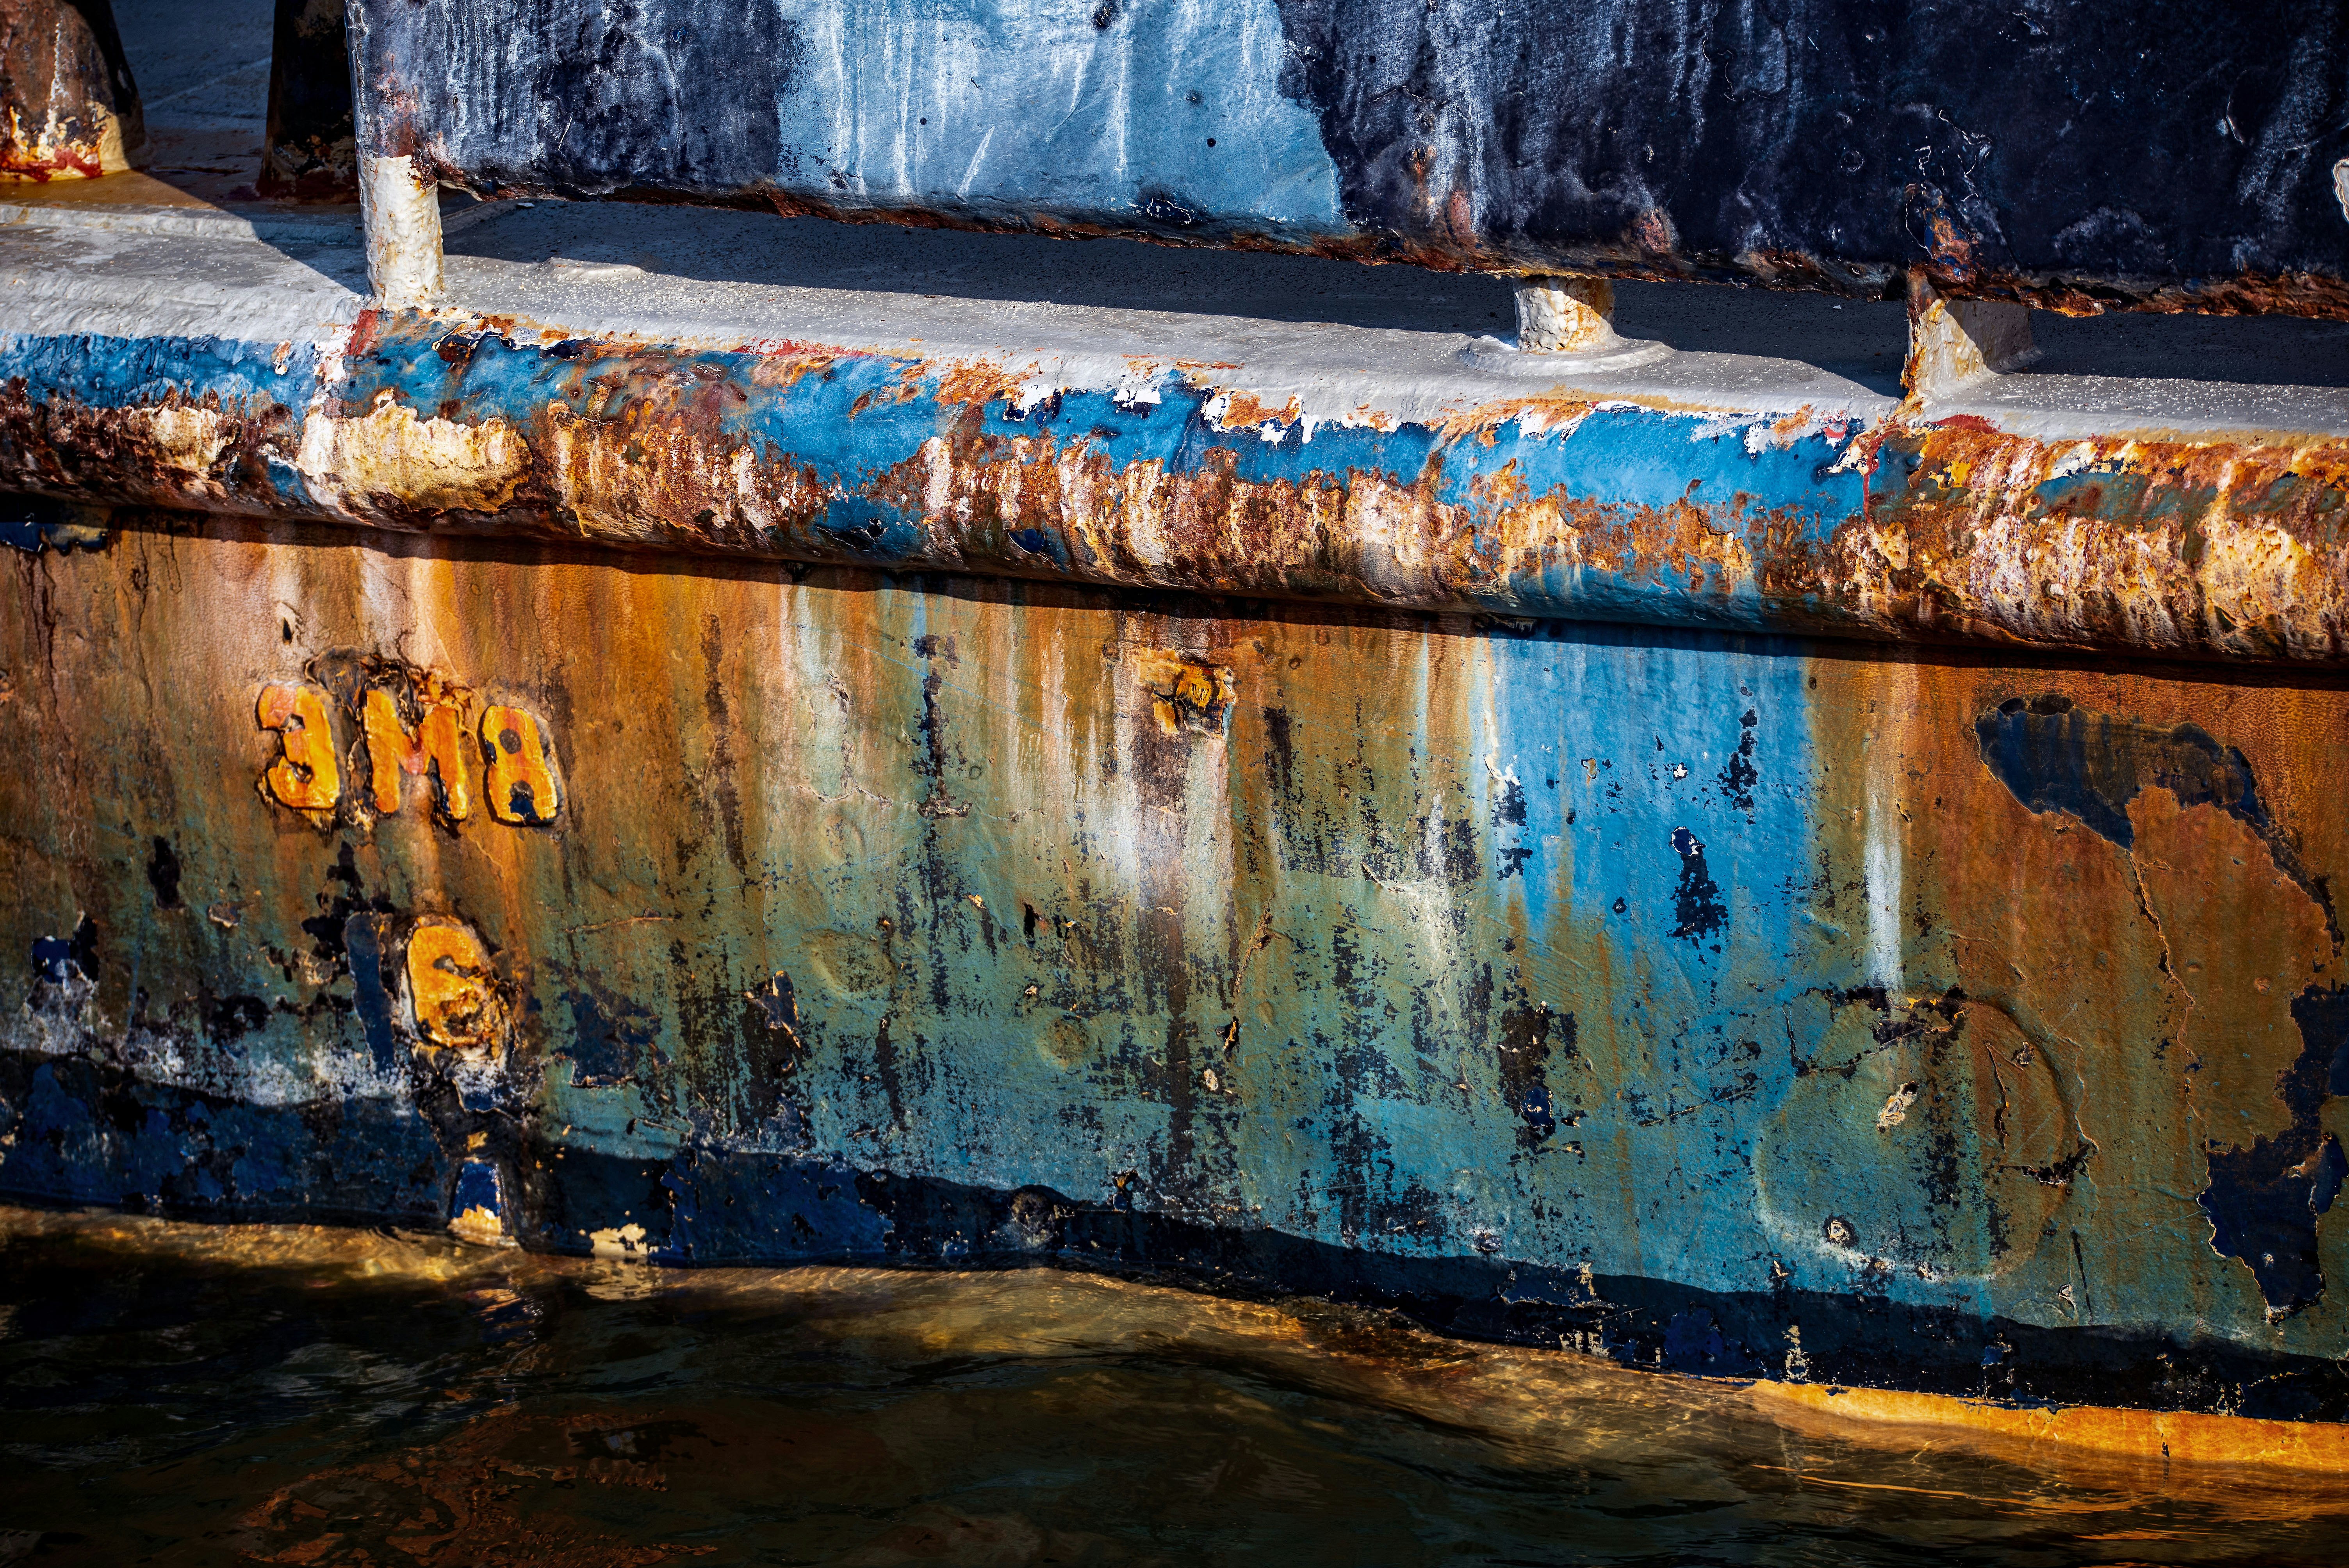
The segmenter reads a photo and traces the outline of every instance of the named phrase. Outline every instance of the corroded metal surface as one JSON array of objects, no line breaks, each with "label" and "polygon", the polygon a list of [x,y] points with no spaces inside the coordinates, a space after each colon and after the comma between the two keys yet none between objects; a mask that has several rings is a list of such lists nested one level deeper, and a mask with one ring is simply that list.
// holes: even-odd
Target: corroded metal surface
[{"label": "corroded metal surface", "polygon": [[987,354],[917,358],[789,341],[685,349],[473,315],[367,312],[315,341],[13,335],[0,345],[0,485],[48,495],[655,550],[1428,609],[2323,663],[2349,658],[2349,439],[2323,432],[2125,430],[2055,438],[1909,405],[1884,418],[1500,383],[1432,417],[1402,418],[1371,402],[1332,417],[1264,397],[1226,367],[1139,361],[1091,379]]},{"label": "corroded metal surface", "polygon": [[[936,1261],[1062,1257],[1399,1302],[1451,1328],[1715,1373],[2122,1407],[2338,1419],[2345,1321],[2337,1112],[2349,1047],[2335,895],[2349,844],[2333,777],[2349,708],[2338,681],[1742,637],[1114,593],[1032,583],[678,559],[161,514],[121,514],[103,549],[18,555],[0,616],[0,743],[22,761],[0,781],[0,954],[18,954],[0,1059],[0,1187],[206,1215],[393,1216],[560,1249],[699,1263],[810,1255]],[[428,709],[453,710],[481,782],[525,718],[548,763],[550,820],[450,810],[446,762],[413,766]]]},{"label": "corroded metal surface", "polygon": [[127,169],[147,142],[140,102],[115,25],[109,0],[6,0],[0,4],[0,183],[94,178]]},{"label": "corroded metal surface", "polygon": [[528,0],[452,7],[354,0],[363,141],[487,191],[647,195],[774,204],[785,211],[1297,249],[1447,267],[1743,279],[1881,297],[1912,268],[1957,291],[2090,312],[2118,306],[2345,314],[2348,220],[2335,174],[2349,158],[2338,5],[1856,5],[1837,0],[1765,7],[1564,0],[1257,0],[1211,5],[835,3],[683,0],[556,5]]},{"label": "corroded metal surface", "polygon": [[357,193],[357,170],[350,70],[342,0],[277,0],[274,13],[265,141],[258,190],[263,197],[349,201]]}]

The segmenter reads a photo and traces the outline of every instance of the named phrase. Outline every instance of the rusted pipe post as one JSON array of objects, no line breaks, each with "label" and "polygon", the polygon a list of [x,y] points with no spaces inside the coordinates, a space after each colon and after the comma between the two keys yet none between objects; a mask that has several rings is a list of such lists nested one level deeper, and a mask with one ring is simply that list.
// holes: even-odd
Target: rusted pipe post
[{"label": "rusted pipe post", "polygon": [[110,0],[0,0],[0,182],[93,178],[131,168],[144,155],[146,136],[140,102],[112,16]]},{"label": "rusted pipe post", "polygon": [[353,75],[354,134],[370,287],[378,304],[395,308],[427,308],[440,302],[442,287],[442,240],[437,175],[426,171],[415,156],[414,129],[381,102],[379,77],[369,69],[370,27],[381,26],[366,5],[347,7],[346,37]]},{"label": "rusted pipe post", "polygon": [[442,288],[442,237],[437,183],[421,175],[411,157],[362,154],[360,191],[370,285],[378,303],[390,307],[427,307],[438,302]]},{"label": "rusted pipe post", "polygon": [[1612,325],[1614,300],[1611,284],[1604,278],[1576,276],[1533,276],[1518,279],[1515,291],[1518,348],[1524,351],[1587,353],[1605,349],[1619,341]]},{"label": "rusted pipe post", "polygon": [[1921,400],[1948,397],[1974,378],[2020,369],[2036,357],[2026,305],[2009,302],[1960,299],[1945,296],[1921,273],[1912,273],[1909,289],[1909,342],[1903,379],[1910,398]]}]

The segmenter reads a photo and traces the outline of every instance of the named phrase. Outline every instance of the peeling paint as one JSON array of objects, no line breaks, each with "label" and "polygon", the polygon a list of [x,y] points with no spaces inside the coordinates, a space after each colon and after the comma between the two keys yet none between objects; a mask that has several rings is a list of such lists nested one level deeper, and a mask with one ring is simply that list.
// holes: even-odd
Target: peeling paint
[{"label": "peeling paint", "polygon": [[326,707],[326,694],[314,686],[273,685],[264,687],[256,703],[259,727],[279,734],[280,755],[264,773],[264,791],[281,804],[302,812],[331,813],[341,799],[340,775]]},{"label": "peeling paint", "polygon": [[479,937],[460,922],[429,915],[419,921],[408,937],[405,961],[409,995],[419,1031],[430,1047],[478,1057],[493,1049],[503,1042],[506,1026],[504,1006],[498,991],[494,967]]},{"label": "peeling paint", "polygon": [[2348,442],[2318,434],[2027,436],[1965,418],[1851,424],[1546,396],[1510,397],[1432,424],[1284,424],[1201,371],[1161,374],[1147,402],[1117,388],[1061,387],[1041,401],[991,361],[929,363],[829,351],[687,352],[614,340],[545,339],[488,321],[367,314],[346,346],[262,378],[224,349],[140,346],[142,367],[186,356],[162,394],[97,372],[119,349],[77,339],[69,375],[61,345],[0,346],[0,480],[81,500],[174,504],[538,540],[588,539],[622,547],[1420,609],[2316,663],[2349,660]]}]

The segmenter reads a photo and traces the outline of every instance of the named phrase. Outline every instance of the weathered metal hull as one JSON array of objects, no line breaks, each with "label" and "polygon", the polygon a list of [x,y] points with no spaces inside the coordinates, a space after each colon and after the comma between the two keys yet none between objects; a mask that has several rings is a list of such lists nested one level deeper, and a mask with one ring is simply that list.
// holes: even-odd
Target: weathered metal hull
[{"label": "weathered metal hull", "polygon": [[[2349,848],[2333,774],[2349,699],[2337,682],[1741,637],[1127,596],[1011,582],[672,561],[167,514],[121,514],[103,548],[20,556],[0,619],[8,900],[0,950],[23,955],[0,1066],[0,1191],[203,1214],[470,1222],[484,1236],[675,1260],[1067,1258],[1398,1301],[1457,1331],[1568,1344],[1680,1369],[2036,1400],[2338,1420],[2344,1233],[2325,1215],[2344,1175],[2331,1108],[2349,1072],[2349,1018],[2329,891]],[[451,814],[445,764],[370,789],[365,691],[475,716],[498,704],[537,716],[560,778],[551,824]],[[409,948],[456,922],[478,936],[510,1034],[469,1049]],[[255,727],[255,692],[307,685],[321,694],[343,793],[311,813],[285,803],[295,737]]]},{"label": "weathered metal hull", "polygon": [[[1992,376],[1899,400],[1796,363],[1693,353],[1591,374],[1503,367],[1466,335],[1087,315],[762,284],[697,294],[626,265],[451,252],[439,310],[368,306],[351,218],[82,217],[23,208],[0,232],[0,470],[16,580],[0,610],[4,954],[19,965],[0,1026],[0,1193],[218,1216],[344,1217],[670,1263],[823,1258],[1073,1263],[1395,1302],[1444,1326],[1698,1372],[1920,1395],[2093,1408],[2085,1428],[2187,1440],[2147,1411],[2299,1421],[2245,1444],[2349,1470],[2337,1097],[2349,1094],[2349,1015],[2332,892],[2349,850],[2333,771],[2344,720],[2345,410],[2325,396]],[[574,252],[610,211],[491,214],[526,256]]]},{"label": "weathered metal hull", "polygon": [[1882,297],[1913,267],[1961,291],[2089,312],[2116,305],[2344,314],[2349,216],[2335,183],[2349,162],[2338,5],[1881,5],[1827,0],[1762,7],[1624,1],[1269,0],[1158,6],[962,0],[942,5],[667,0],[581,5],[512,0],[450,7],[352,0],[362,152],[404,159],[484,191],[653,194],[899,220],[1299,249],[1464,268],[1744,279]]},{"label": "weathered metal hull", "polygon": [[1661,389],[1485,385],[1407,418],[1368,402],[1330,418],[1325,387],[1274,401],[1246,374],[1135,356],[1108,372],[998,354],[923,357],[790,341],[688,346],[514,326],[511,315],[368,312],[325,343],[223,335],[70,334],[0,337],[0,484],[77,500],[186,506],[768,560],[967,571],[1100,586],[1261,594],[1318,602],[2119,652],[2336,664],[2349,657],[2349,437],[2328,430],[2008,429],[1970,414],[1897,417],[1889,398],[1794,394],[1738,407]]}]

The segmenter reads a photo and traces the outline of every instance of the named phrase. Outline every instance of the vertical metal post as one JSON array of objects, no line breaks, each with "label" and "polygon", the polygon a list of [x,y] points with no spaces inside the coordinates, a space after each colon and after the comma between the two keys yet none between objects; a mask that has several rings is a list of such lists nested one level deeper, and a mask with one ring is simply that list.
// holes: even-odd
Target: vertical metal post
[{"label": "vertical metal post", "polygon": [[438,302],[442,290],[442,236],[437,184],[420,177],[411,158],[378,156],[362,152],[360,191],[370,285],[378,303],[390,307],[427,307]]},{"label": "vertical metal post", "polygon": [[1910,398],[1921,400],[1948,397],[1974,378],[2022,368],[2039,355],[2032,337],[2028,308],[2016,303],[1951,298],[1942,294],[1924,275],[1911,273],[1909,293],[1910,338],[1903,378]]},{"label": "vertical metal post", "polygon": [[141,101],[121,45],[109,0],[0,0],[0,183],[103,177],[143,163],[148,150]]},{"label": "vertical metal post", "polygon": [[276,0],[263,168],[256,186],[268,198],[347,201],[357,194],[353,85],[343,0]]},{"label": "vertical metal post", "polygon": [[1588,353],[1619,343],[1613,325],[1614,299],[1611,284],[1604,278],[1578,276],[1530,276],[1518,280],[1515,292],[1518,348],[1525,351]]},{"label": "vertical metal post", "polygon": [[354,129],[357,150],[359,192],[371,289],[380,305],[420,309],[437,304],[442,293],[442,239],[437,180],[424,172],[404,136],[388,135],[385,108],[373,89],[367,5],[356,4],[347,6],[346,29],[353,86]]}]

